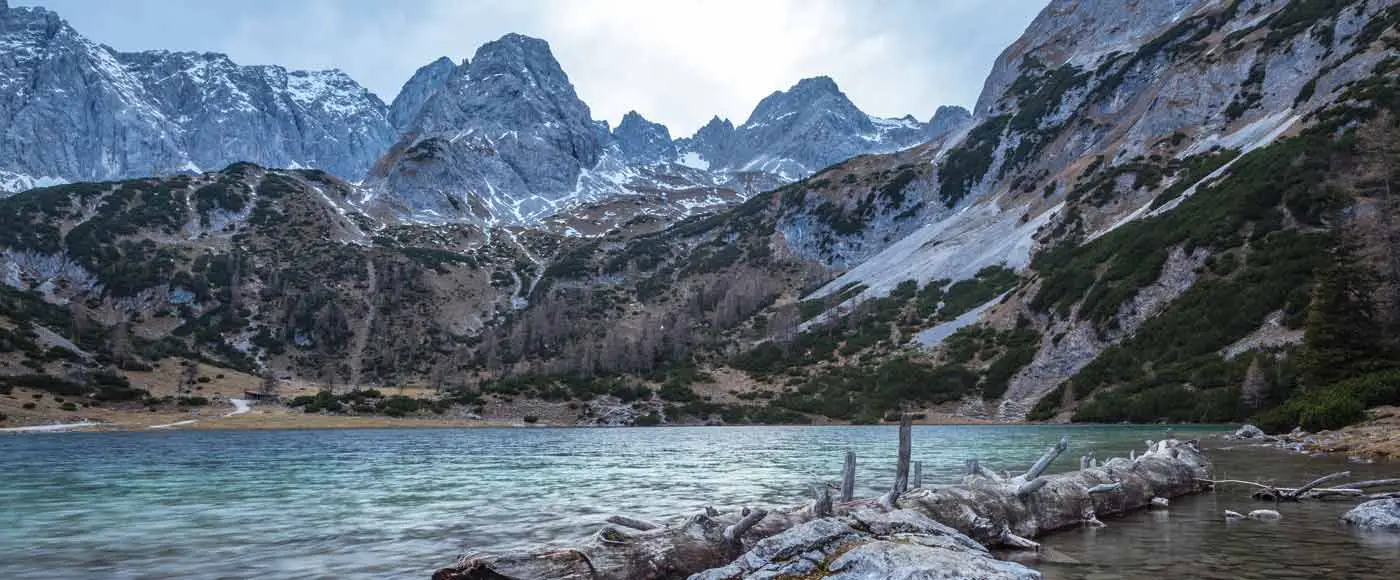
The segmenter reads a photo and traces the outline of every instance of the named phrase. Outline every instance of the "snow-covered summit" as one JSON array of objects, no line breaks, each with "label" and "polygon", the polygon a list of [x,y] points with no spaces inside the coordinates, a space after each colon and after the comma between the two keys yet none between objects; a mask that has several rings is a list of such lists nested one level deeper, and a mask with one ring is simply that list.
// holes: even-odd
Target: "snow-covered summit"
[{"label": "snow-covered summit", "polygon": [[55,13],[41,8],[0,6],[0,82],[0,169],[21,175],[48,176],[70,180],[100,180],[216,168],[241,160],[265,165],[318,167],[349,178],[359,178],[393,138],[384,103],[341,71],[290,71],[278,66],[239,66],[223,54],[161,51],[122,53],[85,38]]}]

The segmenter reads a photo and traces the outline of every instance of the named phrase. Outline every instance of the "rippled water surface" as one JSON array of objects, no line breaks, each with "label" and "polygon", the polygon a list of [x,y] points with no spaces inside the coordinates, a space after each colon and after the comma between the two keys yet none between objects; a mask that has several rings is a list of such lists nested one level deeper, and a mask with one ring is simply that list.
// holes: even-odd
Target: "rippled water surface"
[{"label": "rippled water surface", "polygon": [[[687,515],[705,506],[769,505],[802,502],[809,482],[837,479],[844,450],[857,451],[862,495],[874,495],[892,479],[896,431],[891,427],[758,427],[750,428],[580,429],[487,429],[49,434],[0,437],[0,578],[425,578],[467,549],[500,550],[536,543],[566,543],[593,531],[613,512],[662,520]],[[1284,522],[1225,524],[1220,510],[1256,508],[1242,491],[1176,501],[1168,513],[1143,513],[1111,521],[1105,530],[1071,530],[1046,538],[1048,561],[1027,561],[1053,578],[1173,577],[1262,578],[1393,578],[1400,567],[1400,543],[1395,536],[1355,534],[1335,524],[1344,504],[1284,505]],[[915,455],[930,482],[950,482],[961,474],[964,459],[976,457],[995,469],[1022,470],[1060,435],[1069,433],[1072,449],[1053,469],[1077,468],[1077,456],[1093,448],[1102,459],[1164,435],[1162,427],[915,427]],[[1337,467],[1337,460],[1308,459],[1267,450],[1213,450],[1219,471],[1231,477],[1301,480]],[[1349,466],[1359,475],[1398,476],[1394,464]],[[1177,428],[1177,434],[1204,435],[1208,429]]]}]

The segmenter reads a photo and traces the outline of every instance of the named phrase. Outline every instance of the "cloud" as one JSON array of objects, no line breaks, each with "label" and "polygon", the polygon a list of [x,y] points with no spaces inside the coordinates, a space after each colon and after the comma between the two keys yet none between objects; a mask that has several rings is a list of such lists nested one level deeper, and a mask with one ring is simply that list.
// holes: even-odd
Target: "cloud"
[{"label": "cloud", "polygon": [[925,120],[944,103],[972,106],[996,55],[1022,32],[1045,0],[599,0],[406,0],[390,3],[373,0],[243,0],[237,3],[188,2],[180,0],[12,0],[12,4],[41,4],[59,12],[83,34],[122,50],[164,49],[223,51],[242,64],[279,64],[292,68],[341,68],[389,102],[415,69],[438,57],[466,58],[481,44],[513,31],[546,39],[594,116],[615,123],[630,109],[669,126],[674,136],[688,135],[715,114],[741,123],[761,98],[809,76],[830,75],[863,111],[889,117],[909,113]]}]

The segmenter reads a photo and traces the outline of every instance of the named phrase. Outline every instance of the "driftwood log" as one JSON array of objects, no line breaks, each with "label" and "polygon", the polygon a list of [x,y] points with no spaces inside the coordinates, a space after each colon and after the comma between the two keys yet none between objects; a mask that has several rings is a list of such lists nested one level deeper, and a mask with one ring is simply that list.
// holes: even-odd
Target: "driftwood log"
[{"label": "driftwood log", "polygon": [[628,518],[609,518],[610,522],[576,548],[511,555],[467,554],[455,566],[437,571],[433,580],[662,580],[683,577],[728,564],[758,541],[802,524],[832,516],[844,516],[860,510],[903,510],[918,513],[964,534],[983,545],[1035,549],[1040,546],[1030,539],[1054,530],[1083,525],[1102,525],[1099,518],[1147,508],[1154,498],[1171,498],[1208,489],[1211,467],[1194,443],[1169,440],[1150,442],[1146,451],[1133,459],[1113,458],[1096,467],[1055,475],[1044,475],[1051,463],[1068,448],[1068,439],[1062,439],[1023,474],[1005,479],[969,460],[962,483],[934,488],[908,487],[911,463],[911,432],[907,416],[901,423],[899,456],[895,480],[888,493],[873,499],[852,499],[855,457],[847,453],[839,497],[834,503],[826,484],[820,485],[810,504],[765,510],[750,508],[722,513],[709,508],[676,524],[661,526]]},{"label": "driftwood log", "polygon": [[1392,487],[1400,487],[1400,479],[1371,480],[1338,484],[1334,487],[1321,487],[1323,484],[1350,477],[1352,473],[1345,471],[1323,476],[1296,488],[1282,487],[1258,482],[1242,480],[1206,480],[1207,484],[1216,485],[1237,484],[1260,488],[1251,495],[1255,500],[1276,502],[1308,500],[1351,500],[1374,499],[1400,496],[1400,492],[1385,492],[1368,494],[1367,490]]}]

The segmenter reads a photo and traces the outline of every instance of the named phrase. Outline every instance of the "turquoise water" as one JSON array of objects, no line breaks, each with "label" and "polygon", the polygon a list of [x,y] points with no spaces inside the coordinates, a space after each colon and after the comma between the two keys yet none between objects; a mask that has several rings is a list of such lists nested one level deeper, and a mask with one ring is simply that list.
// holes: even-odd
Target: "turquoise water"
[{"label": "turquoise water", "polygon": [[[0,436],[0,578],[424,578],[468,550],[503,550],[544,543],[564,544],[594,531],[606,516],[617,513],[662,520],[694,513],[704,506],[772,505],[801,502],[811,482],[837,479],[844,450],[853,448],[859,456],[858,481],[864,495],[876,495],[892,479],[896,435],[893,427],[756,427],[633,429],[488,429],[99,433]],[[950,482],[961,475],[964,459],[976,457],[994,469],[1022,470],[1064,433],[1070,435],[1071,449],[1053,469],[1075,469],[1080,454],[1094,448],[1100,458],[1122,454],[1164,434],[1163,427],[916,426],[914,458],[923,462],[928,482]],[[1132,562],[1106,566],[1038,565],[1051,577],[1100,577]],[[1052,541],[1073,558],[1093,554],[1099,547],[1084,546],[1080,532]],[[1121,540],[1100,531],[1101,543],[1145,538],[1156,524],[1149,520],[1142,526],[1124,524]],[[1379,562],[1400,563],[1400,556],[1382,542]],[[1179,436],[1193,429],[1175,427]]]}]

